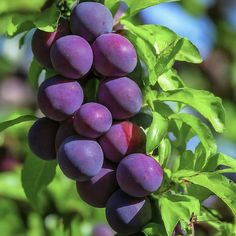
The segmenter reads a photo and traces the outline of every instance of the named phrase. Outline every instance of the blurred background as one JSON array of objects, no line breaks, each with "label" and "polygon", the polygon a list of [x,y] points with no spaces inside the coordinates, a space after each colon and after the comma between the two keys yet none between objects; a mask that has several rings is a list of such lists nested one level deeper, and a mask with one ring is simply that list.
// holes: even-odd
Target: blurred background
[{"label": "blurred background", "polygon": [[[198,48],[204,60],[202,64],[198,65],[179,63],[175,65],[181,76],[187,85],[194,88],[208,90],[222,98],[226,112],[226,128],[224,134],[216,137],[219,150],[236,158],[236,34],[236,0],[183,0],[179,3],[167,3],[145,9],[135,19],[142,24],[159,24],[167,27],[184,37],[188,37]],[[90,236],[95,225],[105,223],[104,210],[94,210],[79,199],[75,189],[74,183],[64,178],[59,171],[55,179],[45,191],[40,195],[40,211],[36,211],[34,207],[28,202],[21,186],[21,174],[22,164],[28,155],[31,155],[28,149],[26,137],[28,129],[33,122],[27,122],[20,125],[14,126],[0,133],[0,234],[4,236],[18,236],[22,235],[37,236],[47,235],[51,236],[70,235]],[[0,121],[8,120],[24,114],[37,114],[36,95],[35,87],[28,73],[32,59],[32,54],[30,44],[33,31],[26,35],[22,34],[10,39],[0,35]],[[205,203],[207,207],[215,207],[221,210],[223,219],[228,222],[232,221],[232,217],[227,209],[221,204],[217,198],[213,197]],[[203,224],[197,235],[214,235],[211,230]],[[188,144],[190,149],[196,145],[197,139]],[[236,177],[232,174],[230,178],[236,181]],[[21,45],[24,40],[25,44]]]}]

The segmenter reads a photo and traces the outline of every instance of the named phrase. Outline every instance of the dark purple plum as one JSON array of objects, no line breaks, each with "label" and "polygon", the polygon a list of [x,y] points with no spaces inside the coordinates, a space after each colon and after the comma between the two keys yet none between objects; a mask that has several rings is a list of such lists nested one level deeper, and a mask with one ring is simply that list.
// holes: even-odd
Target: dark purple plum
[{"label": "dark purple plum", "polygon": [[58,128],[59,127],[59,123],[44,117],[37,120],[30,129],[28,135],[28,140],[29,146],[31,150],[35,155],[44,160],[52,160],[56,159],[55,139]]},{"label": "dark purple plum", "polygon": [[100,225],[96,225],[93,230],[92,232],[92,236],[114,236],[114,233],[112,229],[107,225],[103,224],[98,224]]},{"label": "dark purple plum", "polygon": [[99,142],[103,150],[104,154],[106,158],[113,162],[120,162],[123,157],[131,153],[145,151],[145,134],[141,128],[134,124],[128,121],[123,121],[112,125],[108,132],[99,138]]},{"label": "dark purple plum", "polygon": [[86,40],[79,36],[72,35],[68,35],[60,38],[52,45],[50,53],[51,60],[54,68],[56,72],[65,77],[72,79],[78,79],[86,75],[90,70],[92,66],[93,62],[93,53],[90,45]]},{"label": "dark purple plum", "polygon": [[106,217],[109,224],[112,228],[114,230],[118,233],[126,235],[129,235],[137,232],[151,220],[152,215],[151,206],[150,202],[148,198],[135,198],[130,196],[126,194],[120,190],[117,190],[110,198],[107,203],[106,208]]},{"label": "dark purple plum", "polygon": [[103,4],[94,2],[83,2],[74,7],[72,11],[70,20],[71,30],[75,35],[79,35],[86,39],[87,41],[92,42],[99,36],[106,33],[110,33],[112,31],[113,23],[113,17],[109,9],[104,6]]},{"label": "dark purple plum", "polygon": [[57,121],[61,121],[65,120],[69,117],[74,114],[75,111],[79,109],[83,101],[84,96],[83,91],[80,85],[77,81],[69,80],[71,79],[66,79],[60,76],[55,76],[46,80],[40,85],[38,93],[38,103],[41,110],[47,117]]},{"label": "dark purple plum", "polygon": [[78,136],[73,136],[66,139],[60,146],[57,156],[59,165],[62,171],[68,178],[79,181],[87,181],[98,174],[102,167],[104,159],[102,150],[100,146],[96,141],[92,140],[85,140]]},{"label": "dark purple plum", "polygon": [[104,162],[103,166],[99,173],[88,181],[86,182],[77,182],[77,190],[82,200],[83,200],[90,205],[94,207],[101,208],[105,207],[108,200],[111,196],[114,191],[118,189],[118,184],[116,178],[116,170],[115,166],[114,166],[106,161],[107,162]]},{"label": "dark purple plum", "polygon": [[85,137],[92,138],[97,138],[109,130],[112,124],[112,116],[109,110],[104,106],[98,103],[96,103],[90,102],[92,103],[87,103],[81,106],[79,110],[75,113],[74,123],[74,127],[77,132],[81,135]]},{"label": "dark purple plum", "polygon": [[94,55],[94,66],[96,71],[104,76],[111,77],[120,77],[125,76],[130,73],[134,70],[137,64],[137,55],[135,49],[129,40],[122,36],[114,33],[110,33],[108,34],[104,34],[98,37],[95,41],[92,46]]},{"label": "dark purple plum", "polygon": [[74,128],[73,124],[74,120],[74,117],[70,117],[70,118],[66,120],[61,123],[59,128],[58,129],[55,140],[55,146],[57,151],[59,147],[62,144],[65,139],[71,136],[73,136],[77,134],[77,133]]},{"label": "dark purple plum", "polygon": [[117,180],[120,187],[123,191],[131,196],[138,197],[144,197],[157,190],[161,186],[163,178],[163,171],[161,167],[158,162],[151,157],[141,153],[134,153],[136,154],[131,154],[124,158],[119,164],[117,170]]},{"label": "dark purple plum", "polygon": [[132,80],[126,77],[120,77],[122,78],[108,79],[102,82],[99,88],[98,94],[98,98],[99,102],[107,107],[111,111],[113,118],[118,120],[127,119],[133,116],[139,112],[142,106],[142,93],[140,89],[136,83]]},{"label": "dark purple plum", "polygon": [[31,44],[33,53],[38,62],[42,64],[42,65],[51,69],[52,65],[50,57],[50,51],[51,47],[55,41],[61,37],[65,36],[69,34],[70,34],[69,23],[69,22],[63,19],[61,19],[58,26],[57,30],[54,32],[48,32],[42,31],[38,29],[35,32],[32,38],[32,42]]}]

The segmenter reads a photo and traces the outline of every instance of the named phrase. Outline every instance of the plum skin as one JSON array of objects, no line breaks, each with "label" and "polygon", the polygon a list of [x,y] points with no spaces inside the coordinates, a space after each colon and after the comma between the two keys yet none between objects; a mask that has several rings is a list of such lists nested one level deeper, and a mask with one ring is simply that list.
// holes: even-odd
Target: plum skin
[{"label": "plum skin", "polygon": [[139,112],[142,106],[142,93],[140,89],[136,83],[132,80],[127,77],[117,78],[109,79],[105,80],[100,84],[98,92],[98,101],[102,104],[106,106],[111,112],[114,119],[121,120],[130,118]]},{"label": "plum skin", "polygon": [[94,56],[94,67],[96,71],[104,76],[109,77],[120,77],[125,76],[130,73],[134,70],[137,64],[137,55],[135,49],[129,40],[122,36],[117,34],[111,33],[107,33],[109,34],[104,34],[100,36],[96,39],[92,45]]},{"label": "plum skin", "polygon": [[87,181],[99,173],[101,169],[103,164],[104,158],[102,150],[100,146],[96,141],[92,140],[87,140],[83,139],[79,136],[73,136],[66,139],[60,146],[57,156],[58,163],[62,171],[68,178],[79,181]]},{"label": "plum skin", "polygon": [[69,118],[61,123],[58,129],[55,139],[55,144],[56,150],[58,150],[60,145],[62,144],[65,139],[71,136],[73,136],[77,134],[77,133],[74,128],[73,124],[74,120],[74,118],[73,116]]},{"label": "plum skin", "polygon": [[157,190],[161,186],[163,179],[163,171],[161,167],[158,162],[151,157],[141,153],[135,153],[129,155],[122,160],[119,164],[117,170],[117,180],[120,187],[123,191],[131,196],[138,197],[144,197]]},{"label": "plum skin", "polygon": [[112,124],[112,116],[109,110],[104,106],[98,103],[91,102],[83,105],[76,112],[74,116],[74,127],[77,132],[81,135],[85,137],[92,138],[97,138],[109,130]]},{"label": "plum skin", "polygon": [[108,226],[104,224],[98,224],[100,225],[96,225],[93,230],[92,232],[92,236],[114,236],[114,234],[111,228]]},{"label": "plum skin", "polygon": [[40,86],[38,92],[38,102],[40,110],[48,117],[52,119],[57,121],[61,121],[65,120],[72,115],[73,115],[76,110],[78,110],[83,102],[84,96],[83,91],[80,85],[77,81],[69,80],[71,79],[66,79],[60,76],[54,76],[49,79],[45,80]]},{"label": "plum skin", "polygon": [[87,74],[90,70],[92,66],[93,62],[93,54],[92,49],[88,42],[80,36],[73,35],[69,35],[59,38],[52,46],[50,52],[50,57],[54,68],[57,73],[65,77],[72,79],[77,79],[81,78]]},{"label": "plum skin", "polygon": [[130,196],[126,194],[120,190],[117,190],[110,198],[107,203],[106,208],[106,217],[108,222],[112,229],[119,233],[127,235],[140,231],[142,227],[148,223],[151,219],[152,215],[150,199],[146,198],[135,198]]},{"label": "plum skin", "polygon": [[38,62],[44,66],[48,68],[52,68],[52,65],[50,57],[50,50],[54,42],[61,37],[65,36],[69,34],[70,34],[69,23],[69,22],[63,19],[61,19],[59,23],[58,27],[55,32],[47,32],[37,29],[33,35],[31,45],[33,53]]},{"label": "plum skin", "polygon": [[144,152],[145,150],[145,143],[146,139],[145,134],[142,129],[133,123],[132,123],[128,121],[124,121],[122,122],[116,123],[112,125],[108,132],[99,138],[99,143],[101,146],[103,150],[105,157],[111,161],[116,163],[121,161],[123,157],[131,153],[136,152]]},{"label": "plum skin", "polygon": [[110,33],[112,31],[113,23],[113,17],[109,9],[104,6],[103,4],[94,2],[83,2],[74,7],[71,14],[70,22],[71,30],[75,35],[79,35],[86,39],[87,41],[92,42],[99,36],[106,33]]},{"label": "plum skin", "polygon": [[52,160],[56,159],[55,139],[56,135],[59,125],[59,123],[45,117],[39,119],[33,124],[28,133],[28,143],[31,150],[35,155],[41,159],[46,160]]},{"label": "plum skin", "polygon": [[90,205],[97,208],[103,208],[105,207],[108,200],[112,194],[117,188],[118,190],[118,184],[116,178],[116,169],[112,164],[105,161],[102,168],[99,173],[88,181],[84,182],[77,182],[77,190],[82,200],[83,200]]}]

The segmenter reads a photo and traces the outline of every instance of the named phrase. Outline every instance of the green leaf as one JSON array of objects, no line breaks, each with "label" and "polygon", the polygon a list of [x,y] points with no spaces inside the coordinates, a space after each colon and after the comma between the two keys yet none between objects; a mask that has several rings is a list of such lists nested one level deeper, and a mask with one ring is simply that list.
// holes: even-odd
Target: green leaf
[{"label": "green leaf", "polygon": [[[32,22],[35,18],[37,15],[37,13],[33,14],[24,15],[24,14],[15,13],[15,14],[10,15],[8,19],[9,20],[6,24],[3,31],[0,28],[0,31],[10,37],[12,37],[18,34],[29,30],[33,28],[34,26]],[[8,15],[5,16],[8,17]]]},{"label": "green leaf", "polygon": [[204,173],[198,173],[192,176],[186,177],[184,179],[194,184],[204,187],[208,189],[216,195],[225,202],[232,211],[235,216],[236,216],[236,184],[231,181],[225,177],[219,174],[215,173],[210,173],[206,172]]},{"label": "green leaf", "polygon": [[6,129],[14,125],[16,125],[23,122],[32,121],[38,119],[34,116],[30,115],[25,115],[21,116],[17,118],[11,120],[5,121],[0,123],[0,132],[1,132]]},{"label": "green leaf", "polygon": [[158,80],[157,78],[158,83],[163,91],[174,90],[176,89],[185,87],[185,85],[184,83],[178,75],[175,70],[170,70],[164,73],[160,76],[159,75]]},{"label": "green leaf", "polygon": [[175,228],[179,221],[184,222],[182,223],[188,224],[190,219],[193,214],[195,215],[199,215],[200,209],[200,205],[199,201],[195,198],[190,196],[181,195],[179,194],[173,195],[169,193],[159,198],[159,206],[161,213],[162,219],[164,223],[166,230],[168,236],[172,235]]},{"label": "green leaf", "polygon": [[166,135],[168,131],[168,120],[167,120],[158,113],[157,112],[153,112],[153,120],[151,125],[147,133],[146,149],[148,153],[151,153],[154,149],[158,147],[161,141]]},{"label": "green leaf", "polygon": [[39,17],[35,20],[34,21],[34,25],[41,30],[49,32],[54,32],[57,27],[60,16],[60,12],[58,8],[57,9],[56,4],[54,4],[49,8],[48,8],[41,13]]},{"label": "green leaf", "polygon": [[148,224],[143,230],[143,233],[147,236],[167,236],[165,229],[163,226],[163,225],[158,224],[154,223],[152,223]]},{"label": "green leaf", "polygon": [[33,206],[38,207],[38,196],[41,190],[45,188],[46,186],[50,184],[54,177],[56,172],[56,168],[57,162],[55,161],[47,161],[41,160],[37,157],[31,154],[29,154],[26,159],[22,172],[21,181],[22,179],[22,185],[27,198],[30,200]]},{"label": "green leaf", "polygon": [[[171,69],[175,61],[175,59],[177,55],[180,51],[183,45],[184,41],[182,38],[180,39],[176,39],[178,40],[174,41],[158,55],[156,64],[155,68],[156,76],[158,77],[162,75],[164,73]],[[153,85],[156,83],[156,79],[155,81],[151,81],[152,86]]]},{"label": "green leaf", "polygon": [[176,57],[176,60],[179,61],[184,61],[194,63],[201,63],[202,61],[202,59],[198,50],[196,46],[190,41],[186,38],[182,39],[184,40],[182,48]]},{"label": "green leaf", "polygon": [[169,160],[171,153],[172,149],[170,140],[166,138],[161,141],[158,149],[159,153],[159,164],[160,162],[161,166],[164,166],[165,167],[168,160]]},{"label": "green leaf", "polygon": [[221,166],[222,165],[227,167],[229,167],[225,169],[225,172],[236,172],[236,159],[233,158],[225,154],[221,153],[217,153],[217,154],[210,157],[205,167],[204,166],[204,171],[213,171],[217,169],[217,167]]},{"label": "green leaf", "polygon": [[127,34],[127,38],[132,42],[136,49],[139,59],[144,62],[147,67],[148,77],[146,75],[144,78],[144,83],[147,85],[151,83],[148,81],[156,81],[157,77],[155,73],[156,58],[156,54],[153,50],[152,46],[146,43],[146,41],[141,38],[134,33],[133,33],[130,31],[128,31]]},{"label": "green leaf", "polygon": [[177,120],[179,120],[183,122],[189,126],[193,129],[195,134],[198,136],[204,147],[206,151],[207,155],[214,154],[216,153],[217,149],[217,147],[210,129],[203,123],[199,119],[194,116],[190,114],[183,113],[179,113],[177,114],[173,114],[170,118]]},{"label": "green leaf", "polygon": [[156,82],[158,77],[169,70],[172,66],[175,60],[183,60],[194,63],[198,63],[202,61],[197,48],[186,39],[180,37],[172,31],[165,27],[156,25],[145,25],[137,26],[133,25],[130,21],[122,20],[121,23],[126,27],[127,31],[127,36],[134,45],[135,46],[140,59],[144,62],[147,67],[149,77],[149,81],[143,81],[147,84],[152,84],[153,86]]},{"label": "green leaf", "polygon": [[40,75],[44,68],[34,57],[33,59],[30,66],[28,75],[29,79],[29,81],[31,85],[34,89],[37,89],[38,87],[38,80]]},{"label": "green leaf", "polygon": [[217,97],[216,97],[211,93],[206,91],[198,90],[187,88],[183,88],[174,90],[170,91],[167,91],[162,93],[158,96],[158,100],[163,101],[168,101],[179,102],[188,105],[196,110],[207,119],[209,120],[217,132],[223,132],[225,119],[225,115],[224,110],[221,99]]},{"label": "green leaf", "polygon": [[104,4],[109,10],[110,8],[110,10],[113,14],[114,15],[118,9],[120,4],[120,0],[105,0]]},{"label": "green leaf", "polygon": [[124,0],[128,6],[129,8],[128,17],[132,16],[136,14],[140,11],[151,6],[152,6],[165,2],[169,2],[178,1],[176,0],[144,0],[140,1],[134,0]]}]

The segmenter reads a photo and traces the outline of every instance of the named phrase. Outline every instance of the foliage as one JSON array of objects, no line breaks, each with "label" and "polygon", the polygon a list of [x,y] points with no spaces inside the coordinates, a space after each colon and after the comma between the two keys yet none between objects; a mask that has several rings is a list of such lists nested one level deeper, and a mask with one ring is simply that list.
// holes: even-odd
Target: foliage
[{"label": "foliage", "polygon": [[[225,115],[221,99],[206,91],[188,88],[173,68],[175,62],[182,61],[199,64],[202,60],[196,47],[187,38],[182,38],[166,27],[155,25],[135,25],[132,20],[134,15],[144,8],[163,2],[170,2],[163,0],[148,1],[124,0],[128,7],[126,14],[122,17],[121,22],[125,27],[124,32],[127,37],[135,46],[140,60],[139,68],[141,78],[138,84],[142,85],[145,104],[152,121],[149,127],[144,128],[147,135],[147,150],[149,154],[154,156],[162,165],[166,174],[165,185],[150,197],[155,200],[155,208],[159,209],[162,216],[161,220],[155,220],[143,229],[144,234],[148,236],[155,235],[166,235],[171,236],[176,225],[180,222],[183,229],[192,230],[189,225],[192,215],[200,219],[204,217],[204,221],[212,221],[212,215],[206,214],[201,205],[204,195],[216,194],[231,210],[236,217],[236,185],[221,174],[236,171],[236,161],[230,157],[218,152],[212,129],[220,133],[224,131]],[[1,0],[0,5],[0,21],[4,22],[0,28],[0,32],[6,34],[11,37],[36,27],[42,30],[50,32],[56,28],[59,18],[62,14],[67,15],[61,8],[61,1],[32,0],[10,1]],[[66,207],[72,207],[75,201],[70,202],[63,194],[64,189],[56,189],[52,183],[59,180],[55,179],[56,163],[40,161],[28,155],[22,171],[22,183],[26,196],[32,203],[34,207],[39,208],[38,199],[42,191],[52,182],[49,187],[49,191],[59,191],[55,196],[59,209],[63,212],[63,206],[59,206],[63,200]],[[43,69],[34,59],[30,69],[30,83],[37,88],[39,74]],[[25,115],[18,118],[0,123],[0,131],[18,123],[32,120],[36,117],[29,115]],[[217,225],[211,225],[219,231],[220,226],[225,235],[230,235],[234,227],[220,221]],[[198,137],[200,141],[194,152],[186,149],[187,142],[194,136]],[[105,0],[105,4],[114,12],[120,0]],[[86,215],[87,207],[78,204],[79,211]],[[63,2],[69,9],[73,6],[73,1],[68,0]],[[15,197],[15,193],[5,191],[5,194]],[[222,165],[227,167],[223,170],[217,170]],[[21,192],[17,197],[24,198]],[[64,229],[62,225],[62,229],[58,228],[58,232]],[[207,127],[210,122],[211,128]],[[173,139],[170,134],[175,135]],[[75,217],[73,222],[77,222]]]}]

